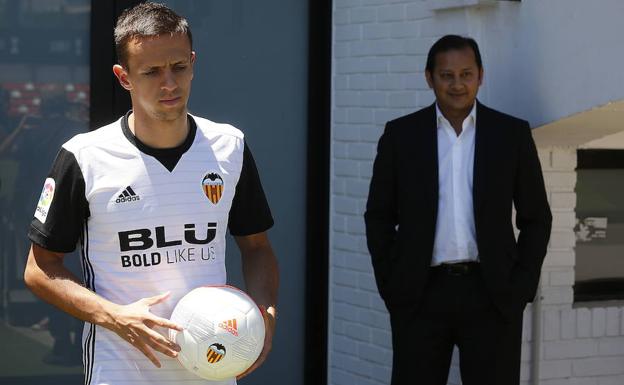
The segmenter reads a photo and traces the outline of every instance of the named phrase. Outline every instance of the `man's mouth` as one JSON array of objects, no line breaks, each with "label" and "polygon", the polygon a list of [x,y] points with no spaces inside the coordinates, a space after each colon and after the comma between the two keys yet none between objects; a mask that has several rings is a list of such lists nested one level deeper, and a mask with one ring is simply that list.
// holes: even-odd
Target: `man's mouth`
[{"label": "man's mouth", "polygon": [[176,104],[180,101],[181,97],[165,97],[167,98],[163,98],[159,99],[159,102],[166,105],[172,105]]}]

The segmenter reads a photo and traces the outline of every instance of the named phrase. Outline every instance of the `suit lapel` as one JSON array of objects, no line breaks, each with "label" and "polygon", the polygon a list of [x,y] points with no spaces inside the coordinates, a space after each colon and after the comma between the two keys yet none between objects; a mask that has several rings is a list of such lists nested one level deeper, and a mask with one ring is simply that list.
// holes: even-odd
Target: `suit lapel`
[{"label": "suit lapel", "polygon": [[422,135],[425,135],[422,142],[424,146],[422,150],[425,158],[423,159],[425,164],[423,177],[424,187],[427,191],[427,195],[433,214],[433,219],[434,227],[437,220],[437,213],[439,194],[439,176],[437,132],[437,121],[435,103],[428,108],[425,117],[424,131]]},{"label": "suit lapel", "polygon": [[487,154],[489,145],[488,140],[489,136],[488,133],[491,128],[491,123],[487,109],[482,104],[477,101],[476,127],[475,138],[475,146],[473,172],[473,206],[475,221],[475,225],[478,231],[479,218],[482,210],[485,199]]}]

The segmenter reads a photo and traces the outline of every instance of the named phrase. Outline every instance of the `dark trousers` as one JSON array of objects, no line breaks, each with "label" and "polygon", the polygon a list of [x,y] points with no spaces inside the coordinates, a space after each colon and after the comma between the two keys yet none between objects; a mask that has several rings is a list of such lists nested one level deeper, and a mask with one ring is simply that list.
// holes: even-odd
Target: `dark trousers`
[{"label": "dark trousers", "polygon": [[504,318],[490,299],[477,264],[467,272],[453,274],[444,268],[432,268],[421,306],[416,311],[392,310],[391,317],[393,356],[392,385],[446,385],[454,346],[458,347],[461,378],[463,385],[519,385],[522,324],[522,312],[518,311],[512,319]]}]

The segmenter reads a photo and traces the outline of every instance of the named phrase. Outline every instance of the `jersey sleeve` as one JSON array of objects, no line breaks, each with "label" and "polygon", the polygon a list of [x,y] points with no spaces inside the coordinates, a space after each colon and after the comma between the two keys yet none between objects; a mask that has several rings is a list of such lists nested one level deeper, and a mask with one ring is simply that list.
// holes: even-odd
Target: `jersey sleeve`
[{"label": "jersey sleeve", "polygon": [[46,180],[29,230],[28,235],[32,242],[50,251],[67,253],[74,250],[82,232],[83,225],[89,216],[88,203],[85,196],[85,182],[78,163],[73,153],[61,147]]},{"label": "jersey sleeve", "polygon": [[231,234],[235,236],[244,236],[259,233],[267,230],[272,227],[274,223],[273,218],[262,187],[254,159],[246,143],[245,143],[242,168],[239,180],[237,184],[229,216],[229,229]]}]

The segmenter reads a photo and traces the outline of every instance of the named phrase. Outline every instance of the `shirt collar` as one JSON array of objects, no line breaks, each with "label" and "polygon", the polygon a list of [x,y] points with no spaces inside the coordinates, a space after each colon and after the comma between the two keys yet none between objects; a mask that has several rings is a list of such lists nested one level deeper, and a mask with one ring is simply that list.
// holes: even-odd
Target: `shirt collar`
[{"label": "shirt collar", "polygon": [[[469,114],[466,118],[463,123],[464,128],[472,126],[476,126],[476,108],[477,102],[476,104],[476,100]],[[450,123],[444,116],[439,108],[438,104],[435,103],[436,112],[436,116],[437,126],[440,127],[443,123],[451,127]]]}]

